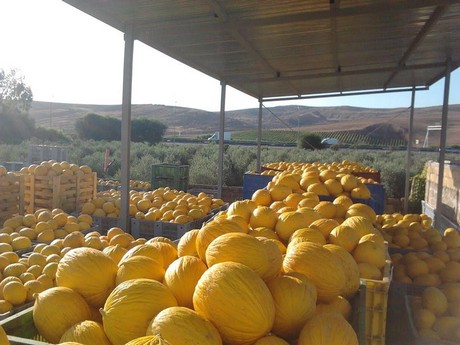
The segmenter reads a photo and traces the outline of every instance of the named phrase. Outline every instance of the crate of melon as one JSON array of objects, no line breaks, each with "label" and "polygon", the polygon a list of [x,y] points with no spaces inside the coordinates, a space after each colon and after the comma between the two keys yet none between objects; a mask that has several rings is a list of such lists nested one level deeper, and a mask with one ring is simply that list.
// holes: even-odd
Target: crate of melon
[{"label": "crate of melon", "polygon": [[8,339],[11,345],[49,345],[49,343],[40,335],[35,326],[33,320],[33,306],[28,305],[25,309],[23,309],[16,313],[0,321],[0,324],[3,328],[8,337]]}]

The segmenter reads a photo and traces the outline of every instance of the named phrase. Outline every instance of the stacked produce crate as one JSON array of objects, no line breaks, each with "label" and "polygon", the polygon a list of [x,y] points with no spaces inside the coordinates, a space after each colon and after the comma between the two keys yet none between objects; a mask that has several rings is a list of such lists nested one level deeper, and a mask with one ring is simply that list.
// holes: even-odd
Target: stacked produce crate
[{"label": "stacked produce crate", "polygon": [[189,177],[189,165],[168,164],[162,163],[152,165],[151,180],[151,188],[156,189],[162,187],[170,187],[171,189],[175,189],[184,191],[188,191]]},{"label": "stacked produce crate", "polygon": [[22,213],[23,211],[22,204],[23,206],[22,199],[23,194],[22,189],[23,185],[21,182],[21,176],[10,173],[6,173],[2,166],[0,166],[0,221],[5,220],[13,215]]}]

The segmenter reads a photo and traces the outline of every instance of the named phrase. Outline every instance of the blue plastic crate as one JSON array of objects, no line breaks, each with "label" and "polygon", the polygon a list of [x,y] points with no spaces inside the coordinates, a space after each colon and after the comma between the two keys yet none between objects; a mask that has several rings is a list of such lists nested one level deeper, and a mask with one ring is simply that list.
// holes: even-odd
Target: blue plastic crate
[{"label": "blue plastic crate", "polygon": [[243,176],[243,199],[251,199],[251,198],[253,194],[256,190],[265,188],[268,184],[273,178],[273,176],[256,174],[245,173]]},{"label": "blue plastic crate", "polygon": [[385,192],[384,188],[382,184],[366,184],[371,194],[371,200],[372,204],[370,205],[374,210],[377,214],[382,214],[384,213],[385,201]]}]

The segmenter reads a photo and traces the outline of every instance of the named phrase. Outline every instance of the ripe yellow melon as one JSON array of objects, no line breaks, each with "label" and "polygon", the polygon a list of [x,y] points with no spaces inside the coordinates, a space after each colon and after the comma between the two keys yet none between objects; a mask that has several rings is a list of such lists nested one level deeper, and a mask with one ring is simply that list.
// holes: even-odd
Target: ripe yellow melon
[{"label": "ripe yellow melon", "polygon": [[282,243],[278,240],[274,239],[269,239],[261,237],[256,237],[264,246],[267,253],[269,264],[269,268],[263,273],[262,279],[267,282],[281,274],[282,269],[283,255],[285,253],[286,249]]},{"label": "ripe yellow melon", "polygon": [[112,258],[113,261],[118,265],[118,264],[123,256],[126,254],[127,250],[127,249],[124,248],[117,244],[118,245],[110,246],[110,245],[106,247],[103,249],[103,253],[107,255]]},{"label": "ripe yellow melon", "polygon": [[102,324],[94,321],[87,320],[77,323],[68,328],[62,336],[59,343],[70,342],[75,342],[85,344],[112,345],[105,334]]},{"label": "ripe yellow melon", "polygon": [[446,264],[444,268],[443,268],[439,271],[439,275],[443,283],[460,282],[460,262],[450,261],[445,263]]},{"label": "ripe yellow melon", "polygon": [[206,250],[210,243],[215,239],[221,235],[232,232],[247,232],[237,223],[232,221],[225,218],[218,218],[211,221],[206,224],[200,229],[198,234],[196,238],[196,249],[200,259],[205,260]]},{"label": "ripe yellow melon", "polygon": [[210,243],[206,251],[206,263],[208,267],[210,267],[218,263],[230,261],[243,264],[253,269],[261,278],[270,267],[268,255],[264,246],[257,238],[243,233],[228,233],[220,236]]},{"label": "ripe yellow melon", "polygon": [[422,260],[414,260],[406,264],[406,272],[409,277],[413,279],[418,276],[426,274],[430,273],[429,272],[429,268],[427,264]]},{"label": "ripe yellow melon", "polygon": [[101,307],[115,286],[115,279],[117,272],[117,266],[109,256],[93,248],[76,248],[66,253],[59,263],[56,274],[56,282],[57,286],[68,287],[73,289],[84,297],[90,306]]},{"label": "ripe yellow melon", "polygon": [[342,247],[349,252],[351,252],[355,249],[358,244],[359,240],[359,234],[355,229],[350,226],[345,225],[341,224],[334,228],[330,233],[328,238],[328,242]]},{"label": "ripe yellow melon", "polygon": [[193,303],[195,311],[213,323],[221,335],[223,342],[238,345],[251,344],[261,337],[267,334],[272,328],[275,316],[275,309],[273,299],[268,288],[264,282],[253,270],[242,264],[231,262],[223,262],[210,267],[199,280],[193,296]]},{"label": "ripe yellow melon", "polygon": [[441,339],[451,341],[457,343],[460,341],[459,335],[457,331],[460,327],[460,318],[456,317],[448,316],[439,316],[435,321],[433,325],[433,330],[439,335]]},{"label": "ripe yellow melon", "polygon": [[227,215],[229,216],[234,215],[242,217],[245,221],[247,223],[249,223],[252,211],[250,205],[246,202],[244,200],[240,200],[234,202],[230,204],[227,210]]},{"label": "ripe yellow melon", "polygon": [[314,210],[322,217],[320,218],[333,219],[336,215],[336,206],[330,201],[320,201],[314,208]]},{"label": "ripe yellow melon", "polygon": [[27,290],[24,286],[22,282],[14,281],[10,281],[3,286],[3,292],[2,290],[3,298],[14,306],[18,306],[23,304],[26,301],[27,297]]},{"label": "ripe yellow melon", "polygon": [[340,246],[332,244],[327,244],[322,246],[338,257],[341,264],[344,270],[346,279],[344,289],[341,295],[347,298],[350,298],[358,291],[360,283],[360,271],[358,265],[351,254],[347,250]]},{"label": "ripe yellow melon", "polygon": [[301,331],[297,345],[329,345],[336,344],[359,345],[357,336],[351,325],[348,322],[341,314],[334,312],[328,312],[324,313],[320,313],[315,315],[307,321]]},{"label": "ripe yellow melon", "polygon": [[441,290],[435,287],[428,287],[423,290],[422,297],[422,301],[423,307],[433,312],[436,316],[440,316],[446,311],[448,307],[448,303],[447,298]]},{"label": "ripe yellow melon", "polygon": [[136,338],[125,344],[127,345],[172,345],[161,337],[161,335],[147,335],[149,336],[144,336]]},{"label": "ripe yellow melon", "polygon": [[270,334],[268,335],[263,337],[258,340],[253,344],[255,345],[289,345],[289,343],[284,340],[283,339],[272,334]]},{"label": "ripe yellow melon", "polygon": [[300,228],[302,229],[297,229],[291,236],[289,241],[291,242],[292,241],[297,238],[302,238],[302,241],[307,241],[315,243],[322,245],[326,244],[326,240],[321,232],[312,228]]},{"label": "ripe yellow melon", "polygon": [[285,273],[294,272],[302,273],[311,280],[316,287],[318,292],[318,300],[322,302],[326,302],[331,300],[340,295],[344,290],[346,282],[345,272],[338,258],[328,250],[319,245],[308,242],[302,242],[288,249],[283,264],[283,269]]},{"label": "ripe yellow melon", "polygon": [[145,243],[157,249],[161,254],[163,261],[162,259],[164,269],[166,270],[171,263],[176,260],[178,256],[177,254],[177,250],[175,246],[165,242],[161,242],[151,241],[150,240]]},{"label": "ripe yellow melon", "polygon": [[164,309],[158,313],[150,323],[147,329],[147,335],[160,335],[165,340],[173,344],[206,345],[222,345],[222,340],[220,334],[214,325],[209,321],[194,311],[185,307],[177,306]]},{"label": "ripe yellow melon", "polygon": [[340,182],[334,178],[330,178],[332,179],[327,179],[324,183],[325,186],[331,196],[336,196],[340,195],[343,191],[343,188]]},{"label": "ripe yellow melon", "polygon": [[460,283],[445,283],[447,284],[443,284],[441,289],[446,296],[449,302],[456,303],[460,302]]},{"label": "ripe yellow melon", "polygon": [[414,324],[417,328],[418,330],[423,329],[430,329],[433,325],[436,319],[436,316],[431,310],[423,308],[422,308],[415,310],[413,313],[413,318]]},{"label": "ripe yellow melon", "polygon": [[120,264],[124,261],[134,256],[145,256],[150,258],[156,261],[164,266],[164,262],[162,253],[159,247],[148,244],[139,244],[134,247],[128,250],[123,256],[120,260],[118,264]]},{"label": "ripe yellow melon", "polygon": [[257,205],[262,206],[269,206],[272,202],[270,191],[269,191],[266,189],[257,189],[253,194],[251,198],[251,200],[255,202]]},{"label": "ripe yellow melon", "polygon": [[134,279],[123,282],[114,289],[105,302],[103,309],[101,309],[104,330],[107,336],[113,345],[123,345],[131,340],[144,335],[151,320],[162,310],[173,306],[177,306],[177,301],[169,289],[164,285],[158,281],[147,279]]},{"label": "ripe yellow melon", "polygon": [[271,209],[267,206],[259,206],[250,214],[249,224],[253,230],[254,229],[260,227],[265,227],[269,228],[274,229],[279,216],[277,214],[273,209]]},{"label": "ripe yellow melon", "polygon": [[275,239],[279,241],[279,238],[275,231],[270,228],[264,227],[259,227],[251,230],[248,234],[254,237],[263,237],[271,239]]},{"label": "ripe yellow melon", "polygon": [[77,323],[91,318],[91,312],[89,307],[85,300],[77,293],[70,288],[60,287],[55,287],[41,292],[36,298],[33,310],[33,319],[39,333],[48,341],[52,343],[57,343],[68,328]]},{"label": "ripe yellow melon", "polygon": [[386,261],[386,254],[384,249],[380,246],[373,242],[368,241],[358,244],[352,253],[353,256],[358,263],[369,263],[375,266],[380,269],[385,265]]},{"label": "ripe yellow melon", "polygon": [[306,321],[315,313],[317,294],[316,287],[309,280],[303,281],[293,276],[285,275],[270,280],[267,284],[275,303],[275,320],[271,332],[285,339],[296,339]]},{"label": "ripe yellow melon", "polygon": [[275,230],[280,239],[284,243],[288,243],[290,236],[298,229],[303,228],[309,225],[313,220],[310,220],[308,215],[304,213],[300,212],[286,212],[279,215],[278,222],[276,223]]},{"label": "ripe yellow melon", "polygon": [[142,278],[155,280],[162,281],[165,273],[165,271],[162,265],[156,261],[148,257],[142,256],[134,256],[130,258],[125,260],[118,265],[115,284],[118,285],[127,280],[134,279]]},{"label": "ripe yellow melon", "polygon": [[[360,262],[362,263],[358,263],[358,268],[360,272],[360,277],[364,279],[379,280],[381,280],[383,276],[381,271],[377,267],[370,263],[364,262]],[[401,282],[405,282],[405,277],[411,281],[409,277],[402,275],[404,276],[400,276],[397,280]]]},{"label": "ripe yellow melon", "polygon": [[270,195],[272,202],[277,201],[281,201],[285,199],[288,195],[292,194],[293,190],[289,186],[283,185],[274,185],[270,188],[269,189]]},{"label": "ripe yellow melon", "polygon": [[349,301],[345,298],[341,296],[339,296],[327,304],[324,303],[318,304],[316,309],[316,313],[339,312],[346,320],[350,320],[352,311],[352,307]]},{"label": "ripe yellow melon", "polygon": [[184,256],[179,258],[170,265],[166,271],[164,277],[164,283],[171,291],[175,297],[179,305],[193,309],[193,294],[198,281],[207,269],[206,265],[197,257],[189,256]]},{"label": "ripe yellow melon", "polygon": [[197,257],[198,255],[196,248],[196,238],[198,234],[199,230],[200,229],[192,229],[184,234],[179,240],[177,247],[178,256],[180,257],[188,255]]},{"label": "ripe yellow melon", "polygon": [[374,228],[372,223],[367,217],[359,216],[353,216],[353,217],[346,218],[342,224],[342,225],[346,225],[351,227],[356,230],[360,238],[366,235],[374,232]]},{"label": "ripe yellow melon", "polygon": [[310,228],[315,229],[320,231],[326,240],[328,238],[330,233],[335,227],[339,225],[339,223],[334,219],[327,219],[321,218],[323,219],[318,219],[314,221],[310,224]]}]

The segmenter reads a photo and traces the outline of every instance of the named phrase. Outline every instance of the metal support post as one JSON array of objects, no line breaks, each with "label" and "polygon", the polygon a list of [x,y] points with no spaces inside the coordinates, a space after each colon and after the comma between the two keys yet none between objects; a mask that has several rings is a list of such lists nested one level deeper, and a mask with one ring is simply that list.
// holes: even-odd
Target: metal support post
[{"label": "metal support post", "polygon": [[409,132],[407,149],[406,162],[405,190],[404,199],[404,213],[408,213],[408,202],[410,190],[410,168],[412,160],[412,153],[413,131],[414,108],[415,100],[415,86],[412,90],[411,103],[410,115],[409,124]]},{"label": "metal support post", "polygon": [[131,109],[132,79],[133,57],[134,42],[132,30],[132,27],[128,27],[124,35],[125,43],[124,59],[123,80],[122,111],[121,136],[121,208],[119,218],[119,224],[122,229],[130,234],[129,202],[130,158],[131,124]]},{"label": "metal support post", "polygon": [[218,184],[217,189],[217,197],[220,198],[222,197],[223,175],[224,148],[224,141],[225,119],[225,107],[226,87],[226,83],[221,81],[221,100],[220,117],[219,140],[218,166],[217,179]]},{"label": "metal support post", "polygon": [[435,210],[435,216],[439,211],[439,209],[442,203],[443,181],[444,179],[445,146],[446,146],[447,130],[448,115],[449,101],[450,81],[451,69],[451,59],[449,58],[446,64],[446,69],[444,89],[444,94],[442,112],[441,130],[440,147],[439,158],[438,163],[438,184],[436,201]]},{"label": "metal support post", "polygon": [[258,126],[257,145],[257,166],[256,168],[258,173],[262,172],[261,171],[261,146],[262,126],[262,102],[263,101],[259,100],[259,109]]}]

